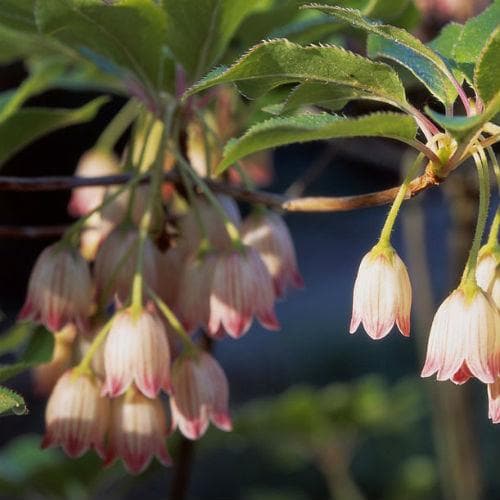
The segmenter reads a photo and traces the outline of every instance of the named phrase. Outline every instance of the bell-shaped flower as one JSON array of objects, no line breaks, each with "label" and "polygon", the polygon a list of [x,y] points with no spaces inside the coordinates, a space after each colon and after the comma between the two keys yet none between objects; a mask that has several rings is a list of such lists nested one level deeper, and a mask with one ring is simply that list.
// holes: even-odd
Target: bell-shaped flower
[{"label": "bell-shaped flower", "polygon": [[353,300],[353,309],[350,327],[350,333],[354,333],[361,323],[370,337],[376,340],[385,337],[391,330],[395,323],[400,331],[405,337],[410,335],[410,315],[412,294],[410,281],[406,266],[392,247],[381,247],[377,245],[362,259],[354,285]]},{"label": "bell-shaped flower", "polygon": [[[109,153],[96,149],[88,151],[81,157],[74,175],[81,177],[97,177],[118,174],[120,170],[116,157]],[[87,186],[73,189],[68,208],[69,214],[78,217],[87,214],[101,205],[104,199],[107,187],[101,186]]]},{"label": "bell-shaped flower", "polygon": [[304,283],[298,268],[294,245],[288,229],[281,216],[272,212],[266,212],[265,214],[253,213],[244,220],[242,227],[242,238],[244,243],[256,249],[259,253],[273,279],[276,295],[282,298],[288,286],[303,287]]},{"label": "bell-shaped flower", "polygon": [[173,427],[178,427],[184,436],[194,440],[200,438],[206,431],[210,421],[221,430],[228,431],[232,430],[232,425],[228,410],[228,396],[229,392],[227,379],[224,372],[216,360],[204,350],[182,354],[175,362],[172,369],[172,394],[170,400]]},{"label": "bell-shaped flower", "polygon": [[166,445],[166,438],[168,434],[168,429],[165,413],[160,399],[150,399],[146,397],[133,387],[123,396],[111,401],[111,417],[108,450],[105,463],[110,464],[118,458],[122,458],[127,470],[133,474],[139,474],[146,468],[154,455],[165,466],[171,465],[171,460]]},{"label": "bell-shaped flower", "polygon": [[100,396],[100,383],[94,376],[77,374],[74,370],[69,370],[58,381],[48,401],[45,414],[46,430],[42,443],[43,448],[60,445],[70,457],[79,457],[92,447],[103,457],[105,453],[104,440],[108,428],[109,418],[109,400]]},{"label": "bell-shaped flower", "polygon": [[112,397],[116,397],[124,393],[134,381],[139,390],[146,396],[150,398],[155,398],[161,389],[167,389],[170,384],[170,353],[167,337],[163,323],[155,312],[143,309],[138,315],[130,308],[117,312],[114,318],[104,346],[104,362],[106,377],[103,389],[103,393]]},{"label": "bell-shaped flower", "polygon": [[[119,226],[110,234],[102,244],[97,254],[94,269],[94,274],[96,285],[96,291],[101,304],[108,304],[116,297],[122,302],[126,301],[131,292],[134,274],[136,269],[139,240],[138,230],[132,226]],[[153,289],[157,289],[157,265],[158,251],[152,241],[148,237],[145,242],[144,251],[143,280]]]},{"label": "bell-shaped flower", "polygon": [[207,329],[210,316],[210,293],[212,285],[214,266],[216,259],[214,255],[209,253],[199,257],[190,257],[186,263],[180,284],[176,309],[180,320],[187,331],[191,332],[200,327]]},{"label": "bell-shaped flower", "polygon": [[497,377],[493,383],[488,384],[487,388],[488,398],[489,407],[488,412],[489,419],[495,424],[500,422],[500,377]]},{"label": "bell-shaped flower", "polygon": [[[217,250],[226,250],[232,247],[231,239],[228,235],[224,222],[218,210],[209,202],[203,198],[198,198],[195,202],[197,207],[191,207],[185,215],[180,220],[180,236],[181,234],[180,246],[187,255],[195,255],[198,253],[203,237],[197,217],[200,216],[202,221],[203,226],[206,230],[208,239],[212,247]],[[218,200],[231,222],[238,228],[241,224],[241,218],[237,203],[231,198],[224,195],[217,195]]]},{"label": "bell-shaped flower", "polygon": [[437,373],[437,380],[451,380],[458,384],[465,383],[472,375],[484,383],[493,383],[496,377],[500,372],[499,340],[500,332],[500,317],[498,309],[489,295],[476,286],[472,291],[465,290],[463,286],[453,291],[440,306],[434,317],[429,337],[426,360],[421,375],[427,377]]},{"label": "bell-shaped flower", "polygon": [[179,292],[180,284],[183,276],[185,264],[185,253],[177,246],[172,246],[163,252],[157,251],[156,263],[157,275],[157,292],[164,302],[174,308]]},{"label": "bell-shaped flower", "polygon": [[36,261],[29,280],[27,296],[19,317],[21,319],[27,319],[43,323],[50,331],[59,331],[70,322],[75,323],[79,329],[86,330],[87,319],[91,311],[93,290],[89,268],[87,263],[78,251],[60,241],[44,249]]},{"label": "bell-shaped flower", "polygon": [[264,328],[271,330],[277,330],[280,326],[274,311],[275,294],[271,276],[257,251],[251,247],[245,246],[241,249],[226,251],[219,254],[215,263],[210,296],[210,314],[208,326],[210,335],[218,335],[223,328],[231,337],[238,338],[247,332],[252,323],[254,314]]}]

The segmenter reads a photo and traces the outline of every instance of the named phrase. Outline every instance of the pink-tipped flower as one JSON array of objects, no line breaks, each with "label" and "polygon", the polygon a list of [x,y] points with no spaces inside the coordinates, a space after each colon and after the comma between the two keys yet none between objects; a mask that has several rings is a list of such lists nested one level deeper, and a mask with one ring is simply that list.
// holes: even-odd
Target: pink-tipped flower
[{"label": "pink-tipped flower", "polygon": [[[224,250],[232,248],[231,240],[224,225],[224,221],[219,213],[214,206],[203,198],[196,199],[196,207],[192,207],[182,218],[180,222],[180,229],[181,239],[180,244],[186,254],[191,255],[197,255],[203,236],[201,232],[196,212],[201,216],[202,222],[207,231],[208,240],[213,247],[218,250]],[[238,228],[241,224],[241,218],[238,207],[234,200],[228,196],[218,195],[217,197],[224,210],[231,221]]]},{"label": "pink-tipped flower", "polygon": [[500,377],[497,377],[494,383],[488,384],[487,389],[489,406],[488,415],[490,420],[495,424],[500,423]]},{"label": "pink-tipped flower", "polygon": [[147,398],[137,391],[133,386],[125,395],[111,402],[111,419],[108,454],[104,463],[111,464],[116,458],[122,458],[127,470],[133,474],[139,474],[146,468],[154,455],[165,466],[171,465],[171,459],[165,444],[168,431],[164,409],[160,400]]},{"label": "pink-tipped flower", "polygon": [[291,236],[287,227],[281,216],[272,212],[266,212],[265,214],[255,213],[246,218],[242,226],[242,237],[244,243],[256,249],[260,254],[268,270],[272,277],[276,294],[279,298],[283,296],[288,286],[303,287],[304,283],[298,268],[294,246]]},{"label": "pink-tipped flower", "polygon": [[27,319],[39,322],[45,325],[49,330],[58,331],[71,322],[76,324],[79,329],[86,330],[87,318],[91,310],[93,292],[91,278],[87,263],[78,251],[61,243],[56,243],[44,249],[36,261],[29,280],[27,296],[23,307],[19,315],[20,319]]},{"label": "pink-tipped flower", "polygon": [[104,346],[104,361],[106,376],[103,392],[111,397],[116,397],[124,393],[134,381],[141,393],[150,398],[156,398],[161,388],[167,389],[170,384],[170,352],[164,326],[159,317],[153,312],[143,309],[138,316],[129,308],[118,312],[114,318]]},{"label": "pink-tipped flower", "polygon": [[458,384],[464,383],[473,375],[484,383],[493,383],[497,375],[500,375],[499,337],[500,333],[500,319],[499,312],[492,300],[483,290],[477,288],[472,291],[464,291],[463,287],[459,287],[446,298],[436,313],[431,327],[425,364],[422,371],[422,377],[430,376],[437,372],[437,380],[445,380],[449,379]]},{"label": "pink-tipped flower", "polygon": [[70,457],[79,457],[92,447],[103,457],[105,452],[104,445],[104,438],[109,424],[109,400],[100,396],[100,384],[97,379],[89,375],[80,375],[69,369],[58,381],[48,401],[45,414],[46,430],[42,443],[43,448],[60,445]]},{"label": "pink-tipped flower", "polygon": [[207,254],[196,258],[189,258],[185,266],[179,289],[177,304],[177,309],[180,320],[187,331],[191,332],[200,327],[207,329],[210,316],[210,293],[212,285],[214,266],[217,258],[212,254]]},{"label": "pink-tipped flower", "polygon": [[[89,150],[81,157],[74,175],[81,177],[93,177],[106,176],[116,174],[120,171],[117,159],[113,155],[103,151],[95,150]],[[106,187],[100,186],[93,186],[91,187],[83,187],[74,189],[68,206],[68,212],[73,216],[78,217],[87,214],[99,206],[103,201],[106,191]]]},{"label": "pink-tipped flower", "polygon": [[264,327],[270,330],[277,330],[280,326],[274,311],[275,294],[272,279],[257,251],[251,247],[246,246],[240,250],[234,250],[223,252],[218,256],[214,266],[214,273],[210,297],[209,333],[217,336],[222,328],[232,337],[238,338],[247,332],[252,323],[254,314]]},{"label": "pink-tipped flower", "polygon": [[[138,229],[131,226],[118,226],[105,240],[97,253],[94,272],[97,293],[101,302],[107,304],[116,296],[122,302],[127,300],[132,288],[133,277],[136,269],[139,237]],[[145,281],[152,289],[157,289],[157,262],[158,252],[152,241],[148,238],[145,242],[143,276]]]},{"label": "pink-tipped flower", "polygon": [[210,421],[221,430],[228,431],[232,430],[232,425],[228,410],[228,396],[229,392],[227,379],[224,372],[216,360],[209,354],[203,351],[181,355],[174,363],[172,371],[172,394],[170,399],[173,427],[178,426],[183,435],[192,440],[200,438],[207,429]]},{"label": "pink-tipped flower", "polygon": [[177,246],[173,246],[164,252],[157,251],[157,278],[158,294],[169,306],[174,307],[177,300],[180,285],[184,271],[185,263],[185,256],[183,251]]},{"label": "pink-tipped flower", "polygon": [[476,277],[478,285],[486,292],[490,294],[497,306],[500,307],[500,262],[497,254],[490,252],[485,253],[479,258],[476,270]]},{"label": "pink-tipped flower", "polygon": [[354,333],[362,322],[365,330],[371,338],[377,340],[385,337],[391,330],[395,323],[400,331],[405,337],[410,335],[410,315],[412,294],[410,281],[406,266],[392,247],[379,247],[375,246],[362,260],[359,268],[354,287],[353,298],[353,310],[349,333]]}]

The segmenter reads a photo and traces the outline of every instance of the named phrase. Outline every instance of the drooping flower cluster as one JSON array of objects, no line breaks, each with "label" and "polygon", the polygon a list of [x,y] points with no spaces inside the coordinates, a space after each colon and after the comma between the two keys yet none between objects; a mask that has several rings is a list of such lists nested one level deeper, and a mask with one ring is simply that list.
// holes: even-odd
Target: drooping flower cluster
[{"label": "drooping flower cluster", "polygon": [[[40,394],[50,394],[46,411],[46,432],[42,446],[62,446],[68,455],[77,457],[93,447],[108,465],[120,457],[130,473],[141,473],[154,456],[165,465],[172,463],[166,445],[167,436],[176,429],[189,439],[199,439],[206,431],[210,422],[226,432],[232,428],[228,405],[229,387],[225,373],[214,357],[197,344],[195,333],[201,329],[207,335],[216,339],[227,337],[239,338],[247,332],[255,318],[267,329],[274,330],[280,327],[273,307],[276,299],[283,296],[287,287],[302,285],[291,237],[280,215],[269,213],[250,214],[244,221],[233,198],[219,196],[213,201],[201,195],[188,200],[183,193],[169,192],[168,208],[173,215],[161,233],[151,226],[144,232],[142,216],[134,215],[133,203],[139,203],[139,214],[149,214],[150,207],[136,194],[127,194],[126,201],[117,190],[90,189],[74,191],[70,204],[70,213],[84,216],[96,210],[84,223],[78,250],[73,234],[46,248],[37,260],[30,279],[26,301],[19,317],[42,323],[55,334],[55,347],[52,361],[36,369],[34,376]],[[96,151],[85,155],[77,171],[81,175],[102,175],[114,172],[110,158]],[[105,231],[101,231],[91,251],[83,244],[89,219],[111,212]]]},{"label": "drooping flower cluster", "polygon": [[[498,253],[490,251],[485,247],[478,261],[475,278],[465,281],[446,298],[436,312],[430,331],[426,360],[421,373],[422,378],[437,374],[437,381],[450,380],[456,384],[463,384],[473,377],[488,385],[489,417],[495,423],[500,422],[500,311],[500,271]],[[362,259],[355,282],[353,297],[353,309],[350,332],[354,333],[361,323],[371,338],[376,340],[385,337],[392,329],[395,324],[404,336],[410,335],[411,286],[409,276],[405,265],[390,244],[379,243]]]}]

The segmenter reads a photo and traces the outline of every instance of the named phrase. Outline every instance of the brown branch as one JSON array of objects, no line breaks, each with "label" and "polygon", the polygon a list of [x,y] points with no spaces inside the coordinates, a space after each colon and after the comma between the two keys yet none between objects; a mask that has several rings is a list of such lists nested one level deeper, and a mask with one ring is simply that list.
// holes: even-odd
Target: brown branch
[{"label": "brown branch", "polygon": [[33,226],[6,226],[2,225],[0,228],[0,238],[24,239],[39,238],[51,238],[60,236],[68,229],[68,225]]},{"label": "brown branch", "polygon": [[[208,180],[208,184],[213,191],[229,195],[240,201],[265,205],[271,208],[280,209],[287,211],[316,212],[346,211],[387,204],[393,201],[398,191],[398,187],[388,189],[376,192],[359,195],[340,197],[309,197],[289,199],[285,196],[261,191],[254,191],[239,186]],[[68,176],[52,177],[33,177],[29,178],[15,177],[0,177],[0,191],[19,191],[24,192],[65,190],[89,186],[107,186],[123,184],[129,181],[131,177],[128,173],[119,175],[89,178]],[[409,188],[407,198],[411,198],[422,191],[441,182],[441,180],[428,171],[412,181]],[[174,172],[168,172],[164,178],[165,182],[180,183],[180,176]],[[142,182],[148,182],[150,178],[145,178]]]},{"label": "brown branch", "polygon": [[[286,211],[305,212],[324,212],[347,211],[383,205],[391,203],[395,198],[399,190],[399,186],[385,190],[359,195],[340,197],[307,197],[289,200],[284,203],[281,208]],[[427,170],[424,174],[416,178],[410,183],[406,197],[408,199],[433,186],[440,184],[443,181]]]}]

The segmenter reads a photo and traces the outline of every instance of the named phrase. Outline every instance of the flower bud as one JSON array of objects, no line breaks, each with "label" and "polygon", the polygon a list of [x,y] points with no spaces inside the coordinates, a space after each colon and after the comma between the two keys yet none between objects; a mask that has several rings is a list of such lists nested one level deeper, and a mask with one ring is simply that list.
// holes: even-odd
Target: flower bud
[{"label": "flower bud", "polygon": [[116,397],[124,393],[133,382],[143,394],[150,398],[156,398],[161,388],[168,389],[170,381],[170,354],[165,329],[162,322],[155,313],[143,309],[136,318],[130,308],[118,312],[114,318],[105,343],[104,352],[104,361],[106,376],[103,392],[111,397]]},{"label": "flower bud", "polygon": [[446,298],[437,311],[432,324],[428,344],[427,355],[421,376],[425,377],[430,376],[437,372],[437,380],[445,380],[449,379],[458,384],[464,383],[473,375],[484,383],[493,383],[497,375],[500,375],[499,353],[500,323],[500,317],[499,312],[493,301],[485,292],[478,288],[471,293],[467,293],[460,287]]},{"label": "flower bud", "polygon": [[353,310],[349,333],[354,333],[362,322],[365,330],[371,338],[377,340],[386,336],[391,331],[395,322],[400,332],[405,336],[409,336],[410,332],[411,286],[406,266],[392,247],[386,248],[380,248],[376,246],[362,259],[355,282],[353,296]]},{"label": "flower bud", "polygon": [[216,257],[212,254],[207,254],[198,258],[191,257],[186,263],[180,285],[179,290],[177,305],[178,316],[184,327],[189,333],[200,327],[207,329],[210,315],[210,293],[212,284],[214,265],[216,261]]},{"label": "flower bud", "polygon": [[[217,138],[212,134],[205,134],[205,125],[199,120],[194,120],[189,122],[186,128],[187,137],[186,150],[187,156],[192,167],[200,177],[212,177],[214,167],[218,164],[221,158],[221,149],[217,142]],[[206,111],[203,118],[208,121],[208,125],[212,127],[217,126],[214,122],[214,117]]]},{"label": "flower bud", "polygon": [[[97,150],[89,150],[81,157],[74,175],[81,177],[96,177],[112,175],[119,173],[120,169],[117,160],[115,156],[106,152]],[[87,214],[99,206],[103,201],[107,188],[103,186],[93,186],[91,187],[83,187],[73,189],[70,201],[68,207],[68,211],[72,216],[79,217]]]},{"label": "flower bud", "polygon": [[132,387],[125,395],[117,399],[112,400],[111,407],[111,420],[109,442],[109,451],[104,463],[111,464],[117,457],[122,458],[128,471],[133,474],[139,474],[146,468],[154,455],[165,466],[171,465],[171,460],[166,447],[166,439],[168,432],[165,413],[160,399],[148,399]]},{"label": "flower bud", "polygon": [[50,331],[60,331],[67,323],[74,322],[79,329],[86,330],[87,318],[91,310],[93,292],[90,273],[86,262],[76,250],[60,242],[44,249],[36,261],[29,280],[27,296],[23,307],[19,315],[19,319],[27,319],[43,323]]},{"label": "flower bud", "polygon": [[[130,226],[118,226],[106,239],[101,246],[97,254],[94,270],[94,274],[97,292],[100,302],[106,304],[110,303],[115,296],[122,302],[126,301],[130,294],[137,263],[137,256],[139,241],[139,234],[137,228]],[[157,262],[158,252],[152,241],[148,238],[145,242],[144,248],[143,273],[144,280],[152,289],[157,289]]]},{"label": "flower bud", "polygon": [[232,425],[228,410],[228,383],[224,372],[216,360],[209,354],[202,350],[192,354],[181,355],[174,363],[172,371],[172,394],[170,399],[173,427],[178,426],[183,435],[190,439],[198,439],[204,434],[210,421],[221,430],[228,431],[232,430]]},{"label": "flower bud", "polygon": [[276,330],[280,327],[274,311],[274,304],[275,296],[272,280],[270,275],[256,250],[245,246],[241,251],[237,250],[222,252],[215,262],[210,299],[209,333],[216,336],[222,327],[231,337],[238,338],[247,332],[251,325],[254,314],[264,327],[270,330]]},{"label": "flower bud", "polygon": [[176,303],[180,285],[183,276],[185,263],[185,256],[181,249],[177,246],[173,246],[163,253],[159,251],[157,253],[157,278],[158,294],[168,305],[172,306]]},{"label": "flower bud", "polygon": [[[181,246],[188,255],[193,255],[197,254],[203,237],[199,225],[197,218],[196,209],[201,218],[203,225],[206,229],[209,242],[215,249],[220,250],[230,249],[232,246],[231,240],[224,225],[224,221],[218,211],[213,205],[203,198],[196,199],[196,207],[191,207],[189,211],[184,215],[180,221]],[[241,218],[238,207],[234,200],[228,196],[218,195],[217,198],[231,221],[238,227],[241,225]]]},{"label": "flower bud", "polygon": [[276,295],[282,298],[288,286],[303,287],[303,280],[298,268],[294,246],[288,228],[280,215],[270,212],[265,214],[255,213],[247,217],[242,226],[242,237],[244,243],[256,249],[259,253],[273,279]]},{"label": "flower bud", "polygon": [[100,383],[93,376],[76,374],[74,370],[69,370],[58,381],[48,401],[45,414],[46,430],[42,443],[43,448],[60,445],[69,456],[74,458],[82,455],[91,447],[95,448],[102,458],[104,454],[104,438],[108,427],[109,415],[109,400],[100,396]]}]

